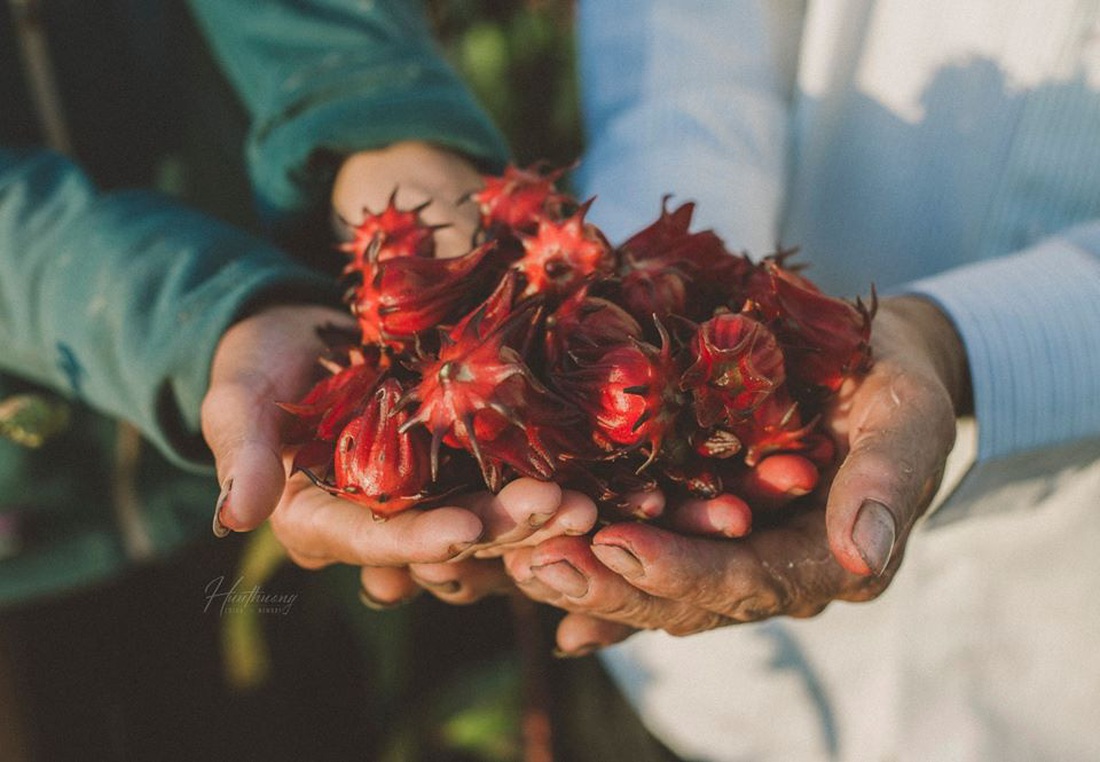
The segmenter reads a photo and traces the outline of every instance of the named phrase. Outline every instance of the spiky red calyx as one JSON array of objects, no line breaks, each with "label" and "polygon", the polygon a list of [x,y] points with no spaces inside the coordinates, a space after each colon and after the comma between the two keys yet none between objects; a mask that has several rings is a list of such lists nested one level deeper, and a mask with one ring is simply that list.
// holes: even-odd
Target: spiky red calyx
[{"label": "spiky red calyx", "polygon": [[382,344],[400,347],[420,333],[461,315],[463,309],[477,303],[477,299],[484,296],[485,288],[493,274],[488,268],[479,270],[496,244],[489,242],[460,257],[442,259],[415,257],[399,257],[376,263],[367,269],[362,282],[348,292],[348,303],[359,324],[364,344]]},{"label": "spiky red calyx", "polygon": [[[745,254],[732,254],[712,231],[692,232],[693,203],[669,209],[665,198],[658,220],[614,249],[586,218],[589,208],[554,187],[561,173],[537,166],[508,169],[470,197],[479,212],[478,248],[454,260],[434,260],[434,228],[423,223],[417,209],[400,209],[394,195],[379,213],[367,211],[344,250],[350,257],[344,273],[356,279],[346,297],[359,325],[358,348],[338,350],[331,374],[301,401],[283,406],[294,415],[293,440],[301,445],[295,462],[331,492],[382,513],[400,510],[449,488],[470,489],[470,463],[477,461],[482,480],[492,491],[519,475],[551,479],[594,496],[615,515],[666,521],[675,529],[695,526],[707,516],[675,517],[675,501],[632,508],[631,491],[722,499],[741,487],[761,464],[792,463],[823,471],[832,464],[836,449],[817,419],[840,381],[869,367],[868,331],[875,307],[826,297],[788,261],[793,252],[780,252],[755,265]],[[407,467],[378,472],[379,465],[427,461],[427,476],[412,478]]]},{"label": "spiky red calyx", "polygon": [[808,389],[822,389],[829,393],[837,391],[844,378],[866,372],[871,363],[870,340],[871,323],[877,307],[877,300],[873,292],[870,306],[858,299],[853,303],[824,294],[812,283],[774,259],[763,262],[763,268],[767,276],[768,292],[755,295],[763,318],[772,326],[789,359],[792,378]]},{"label": "spiky red calyx", "polygon": [[501,298],[484,304],[442,337],[438,355],[418,361],[419,383],[411,390],[407,400],[417,402],[417,410],[404,426],[423,425],[430,433],[432,474],[437,473],[439,449],[442,443],[468,450],[477,460],[485,482],[494,491],[501,487],[502,467],[509,466],[522,474],[547,479],[554,474],[559,454],[546,437],[532,435],[538,426],[547,427],[552,420],[568,422],[568,417],[554,414],[560,402],[539,382],[518,351],[509,342],[517,335],[522,335],[535,316],[534,304],[510,315],[504,309]]},{"label": "spiky red calyx", "polygon": [[342,361],[326,357],[319,361],[329,374],[323,378],[297,403],[279,402],[279,406],[296,418],[290,437],[292,442],[300,444],[313,440],[334,442],[343,426],[358,412],[377,386],[384,370],[384,361],[378,352],[372,348],[364,350],[352,346]]},{"label": "spiky red calyx", "polygon": [[810,449],[818,444],[816,432],[817,419],[804,423],[797,401],[793,401],[785,389],[780,389],[768,396],[748,416],[733,423],[729,428],[744,446],[743,459],[746,466],[753,467],[764,457],[778,452],[799,452]]},{"label": "spiky red calyx", "polygon": [[672,355],[669,336],[661,323],[656,323],[662,341],[659,348],[637,339],[610,346],[600,354],[570,370],[563,371],[555,380],[568,398],[589,415],[595,440],[605,451],[620,448],[632,449],[644,445],[648,447],[648,456],[642,468],[656,460],[666,434],[674,424],[683,402],[678,389],[678,372]]},{"label": "spiky red calyx", "polygon": [[338,247],[349,255],[350,261],[345,272],[364,272],[372,263],[405,256],[431,257],[434,253],[434,226],[427,225],[421,220],[420,212],[429,204],[425,203],[410,209],[398,209],[396,202],[396,188],[391,195],[385,208],[377,214],[364,207],[362,222],[351,226],[352,238]]},{"label": "spiky red calyx", "polygon": [[706,319],[716,308],[728,306],[749,265],[745,257],[732,255],[713,231],[689,232],[695,204],[686,203],[668,212],[666,195],[659,219],[623,243],[617,250],[621,301],[624,307],[640,320],[654,314],[662,318],[668,315],[677,315],[697,320]]},{"label": "spiky red calyx", "polygon": [[546,352],[548,364],[552,372],[563,370],[566,362],[581,363],[592,360],[610,346],[643,339],[642,327],[628,312],[610,300],[587,295],[587,289],[581,288],[564,300],[548,317],[546,323]]},{"label": "spiky red calyx", "polygon": [[693,361],[683,374],[680,383],[681,389],[692,392],[698,424],[705,429],[720,423],[728,424],[750,414],[767,396],[785,381],[784,357],[774,336],[765,325],[745,314],[721,313],[699,326],[689,342],[689,354]]},{"label": "spiky red calyx", "polygon": [[614,261],[607,241],[597,228],[584,220],[588,207],[587,203],[572,215],[562,220],[540,219],[536,233],[521,236],[524,254],[510,266],[522,275],[525,283],[521,296],[540,294],[563,296],[578,288],[591,277],[605,275],[612,271]]},{"label": "spiky red calyx", "polygon": [[343,428],[336,442],[331,481],[320,478],[310,470],[306,470],[316,484],[330,493],[357,503],[369,509],[377,518],[384,518],[409,508],[428,497],[429,471],[428,467],[429,439],[423,430],[407,430],[405,425],[409,415],[398,407],[403,391],[397,379],[387,377],[368,399],[361,413],[349,421]]},{"label": "spiky red calyx", "polygon": [[567,196],[557,191],[555,184],[562,174],[562,170],[550,171],[538,164],[526,168],[508,166],[501,176],[484,177],[484,187],[471,195],[471,200],[478,205],[482,228],[488,231],[497,230],[524,232],[532,232],[537,229],[541,220],[550,217],[557,217],[568,200]]}]

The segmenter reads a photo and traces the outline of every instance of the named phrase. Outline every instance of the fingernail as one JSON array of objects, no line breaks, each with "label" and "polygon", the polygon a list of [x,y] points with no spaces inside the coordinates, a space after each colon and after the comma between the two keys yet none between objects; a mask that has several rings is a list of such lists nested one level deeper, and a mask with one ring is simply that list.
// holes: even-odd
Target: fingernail
[{"label": "fingernail", "polygon": [[440,582],[428,581],[422,579],[418,577],[414,577],[415,581],[420,585],[434,592],[445,594],[453,594],[458,592],[461,588],[461,582],[457,580],[449,580]]},{"label": "fingernail", "polygon": [[595,643],[589,643],[570,650],[565,650],[556,648],[552,651],[552,655],[556,658],[563,659],[580,658],[591,654],[600,648],[603,644]]},{"label": "fingernail", "polygon": [[394,601],[382,601],[373,597],[366,588],[360,587],[358,594],[359,599],[362,604],[369,609],[376,611],[382,611],[395,609],[408,604],[416,595]]},{"label": "fingernail", "polygon": [[556,513],[552,511],[548,513],[534,513],[530,514],[527,520],[527,523],[530,528],[538,528],[546,524]]},{"label": "fingernail", "polygon": [[559,592],[574,598],[582,597],[588,592],[589,582],[588,578],[569,562],[563,560],[544,565],[531,567],[539,581]]},{"label": "fingernail", "polygon": [[482,543],[488,531],[483,528],[479,535],[475,538],[471,540],[458,542],[448,546],[448,561],[454,561],[463,560],[470,552],[472,548]]},{"label": "fingernail", "polygon": [[874,500],[865,500],[860,509],[852,533],[852,538],[862,558],[875,576],[881,575],[890,561],[894,547],[896,536],[896,529],[894,517],[886,506]]},{"label": "fingernail", "polygon": [[217,500],[212,525],[212,530],[215,537],[220,538],[224,538],[230,534],[232,530],[223,524],[221,518],[222,511],[228,503],[230,493],[233,483],[232,476],[226,480]]},{"label": "fingernail", "polygon": [[621,546],[609,544],[595,544],[591,546],[592,551],[603,564],[612,570],[627,578],[636,578],[644,575],[645,569],[642,563],[632,552]]},{"label": "fingernail", "polygon": [[448,547],[448,554],[444,560],[449,563],[459,562],[467,559],[476,553],[480,548],[480,540],[476,541],[472,541],[456,543]]}]

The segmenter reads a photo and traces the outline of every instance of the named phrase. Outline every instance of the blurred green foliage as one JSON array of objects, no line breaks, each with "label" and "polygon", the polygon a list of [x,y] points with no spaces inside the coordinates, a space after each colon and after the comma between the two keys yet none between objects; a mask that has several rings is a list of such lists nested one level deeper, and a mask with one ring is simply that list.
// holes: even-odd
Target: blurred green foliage
[{"label": "blurred green foliage", "polygon": [[557,167],[571,164],[581,155],[582,146],[574,49],[574,4],[566,0],[549,0],[521,2],[502,0],[434,0],[427,4],[444,51],[507,136],[517,162],[524,165],[544,158]]},{"label": "blurred green foliage", "polygon": [[18,394],[0,400],[0,436],[30,448],[40,447],[48,439],[63,430],[67,426],[70,416],[68,404],[53,395],[39,394]]}]

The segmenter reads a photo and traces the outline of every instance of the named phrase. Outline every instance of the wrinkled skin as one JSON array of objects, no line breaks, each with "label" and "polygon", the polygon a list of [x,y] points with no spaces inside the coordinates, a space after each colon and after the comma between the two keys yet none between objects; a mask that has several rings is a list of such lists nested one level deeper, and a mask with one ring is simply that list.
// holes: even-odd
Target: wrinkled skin
[{"label": "wrinkled skin", "polygon": [[[597,514],[592,500],[531,479],[519,479],[495,496],[482,493],[459,496],[432,510],[413,509],[380,523],[358,505],[326,494],[300,473],[288,477],[292,455],[283,449],[282,428],[288,420],[274,402],[298,399],[313,385],[316,359],[324,348],[314,329],[321,324],[355,325],[347,310],[309,305],[290,305],[265,308],[233,325],[221,339],[213,360],[211,383],[202,406],[202,432],[213,453],[225,498],[219,501],[215,531],[250,531],[268,520],[293,561],[310,569],[340,562],[362,566],[363,602],[385,608],[411,598],[423,587],[446,600],[460,604],[512,586],[499,560],[477,558],[563,534],[581,534],[592,528]],[[438,256],[456,256],[468,250],[477,222],[477,206],[457,202],[480,185],[480,175],[468,161],[454,154],[422,143],[400,143],[385,149],[353,155],[346,160],[335,182],[332,200],[334,221],[359,222],[364,208],[383,209],[397,187],[396,204],[405,209],[432,200],[422,213],[426,223],[450,225],[436,232]]]},{"label": "wrinkled skin", "polygon": [[[509,572],[528,596],[572,612],[558,625],[557,642],[563,652],[579,654],[622,640],[637,629],[662,629],[678,636],[779,615],[809,618],[835,600],[864,601],[878,597],[898,570],[910,529],[932,500],[954,439],[956,413],[970,404],[963,347],[945,317],[930,303],[908,297],[885,301],[876,320],[872,339],[876,363],[863,379],[847,381],[827,421],[845,459],[837,471],[822,483],[816,504],[786,525],[755,531],[744,539],[729,541],[679,535],[640,522],[606,526],[590,538],[555,537],[534,548],[522,548],[505,554]],[[867,521],[856,524],[866,499],[884,505],[893,524],[879,524],[877,549]]]}]

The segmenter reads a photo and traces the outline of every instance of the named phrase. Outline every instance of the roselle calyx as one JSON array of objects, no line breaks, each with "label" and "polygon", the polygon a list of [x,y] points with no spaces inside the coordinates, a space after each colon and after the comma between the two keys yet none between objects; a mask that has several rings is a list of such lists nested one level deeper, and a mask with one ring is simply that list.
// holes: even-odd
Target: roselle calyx
[{"label": "roselle calyx", "polygon": [[611,249],[603,235],[594,225],[586,222],[584,218],[589,206],[585,204],[570,216],[561,220],[541,219],[534,233],[521,236],[523,255],[510,266],[522,274],[525,283],[522,296],[545,294],[553,296],[565,296],[592,277],[610,273],[613,263]]},{"label": "roselle calyx", "polygon": [[345,269],[346,273],[365,270],[371,262],[380,262],[396,257],[412,256],[433,257],[435,249],[434,232],[437,226],[428,226],[421,221],[420,212],[429,205],[430,201],[408,210],[398,209],[396,202],[397,190],[395,189],[382,212],[375,214],[364,208],[362,221],[355,225],[345,222],[351,229],[351,239],[338,247],[348,254],[351,260]]},{"label": "roselle calyx", "polygon": [[664,523],[674,530],[707,524],[709,513],[696,497],[736,507],[738,537],[753,524],[744,514],[755,499],[770,513],[809,494],[836,457],[837,449],[821,420],[843,380],[865,373],[871,365],[870,331],[876,305],[824,295],[802,272],[790,249],[757,260],[730,251],[713,231],[692,231],[693,203],[670,207],[666,196],[656,220],[614,247],[595,223],[595,201],[581,203],[556,187],[563,171],[536,164],[525,168],[509,167],[469,196],[480,222],[467,253],[451,259],[435,259],[435,230],[420,219],[424,206],[402,209],[393,195],[382,211],[365,213],[341,251],[346,255],[347,304],[358,325],[357,335],[340,337],[322,363],[328,372],[301,400],[282,404],[291,417],[287,440],[298,448],[294,464],[332,495],[355,502],[381,516],[423,505],[449,490],[498,489],[519,476],[555,481],[595,498],[608,522],[630,518]]},{"label": "roselle calyx", "polygon": [[707,428],[720,423],[728,424],[748,416],[772,392],[785,381],[784,358],[775,337],[766,326],[748,315],[723,312],[700,325],[689,344],[689,355],[693,361],[681,376],[680,387],[692,392],[697,420],[701,428]]},{"label": "roselle calyx", "polygon": [[543,219],[560,217],[569,200],[568,196],[559,192],[554,184],[562,176],[563,170],[551,170],[537,164],[527,168],[508,166],[500,177],[491,176],[484,179],[484,187],[470,195],[470,199],[477,205],[482,229],[490,233],[499,232],[509,235],[518,232],[535,232]]},{"label": "roselle calyx", "polygon": [[695,204],[687,203],[670,212],[667,208],[668,196],[663,199],[660,215],[656,221],[630,238],[617,249],[618,299],[631,314],[643,321],[654,314],[661,318],[672,315],[705,321],[717,309],[729,306],[728,300],[737,290],[749,266],[747,260],[731,255],[718,236],[711,231],[689,232]]},{"label": "roselle calyx", "polygon": [[320,477],[309,469],[304,469],[316,485],[336,496],[350,500],[366,507],[378,518],[384,518],[407,509],[428,497],[429,473],[428,465],[429,439],[423,430],[406,430],[407,414],[398,408],[403,392],[397,379],[389,378],[381,382],[368,400],[361,413],[351,419],[343,428],[336,442],[331,481]]},{"label": "roselle calyx", "polygon": [[605,451],[646,446],[648,455],[640,469],[650,464],[659,454],[662,442],[684,403],[678,388],[678,374],[667,331],[657,322],[662,344],[659,348],[637,339],[611,345],[602,352],[580,363],[574,368],[555,377],[555,384],[563,390],[567,398],[588,414],[596,443]]}]

